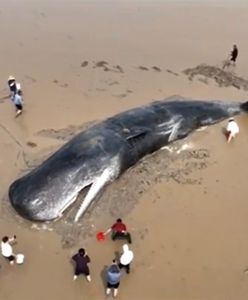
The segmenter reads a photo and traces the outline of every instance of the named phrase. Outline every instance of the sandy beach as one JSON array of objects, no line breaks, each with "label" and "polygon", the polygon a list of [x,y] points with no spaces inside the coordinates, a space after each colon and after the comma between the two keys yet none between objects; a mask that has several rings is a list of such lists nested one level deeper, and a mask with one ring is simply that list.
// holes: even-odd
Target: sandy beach
[{"label": "sandy beach", "polygon": [[[248,6],[244,1],[233,2],[227,1],[143,1],[67,0],[55,1],[2,0],[0,10],[1,57],[0,88],[0,154],[1,236],[17,234],[18,242],[14,247],[16,252],[25,254],[25,264],[10,266],[1,256],[0,263],[0,300],[32,300],[105,299],[103,273],[121,247],[121,242],[114,243],[109,239],[99,243],[95,238],[96,232],[107,229],[118,217],[122,217],[133,236],[132,249],[135,255],[131,274],[122,278],[118,299],[143,300],[247,300],[248,291],[248,238],[248,203],[246,194],[248,125],[248,118],[244,115],[237,117],[241,133],[233,143],[227,144],[221,130],[227,123],[221,123],[196,132],[183,141],[173,144],[172,151],[186,143],[191,146],[189,150],[180,152],[163,150],[148,157],[106,188],[98,201],[78,224],[72,225],[69,220],[77,208],[70,209],[62,221],[47,223],[33,223],[19,217],[10,206],[7,195],[9,186],[16,178],[42,161],[84,127],[130,108],[170,97],[193,99],[247,101],[248,80],[248,43],[246,39]],[[73,270],[70,258],[80,247],[85,247],[92,260],[91,266],[92,282],[88,283],[84,277],[72,282]],[[9,99],[2,100],[8,94],[7,77],[13,74],[21,84],[24,92],[24,113],[16,119],[14,106]],[[219,69],[231,50],[233,44],[237,44],[240,51],[235,70],[222,74]],[[190,68],[194,74],[192,78],[182,71]]]}]

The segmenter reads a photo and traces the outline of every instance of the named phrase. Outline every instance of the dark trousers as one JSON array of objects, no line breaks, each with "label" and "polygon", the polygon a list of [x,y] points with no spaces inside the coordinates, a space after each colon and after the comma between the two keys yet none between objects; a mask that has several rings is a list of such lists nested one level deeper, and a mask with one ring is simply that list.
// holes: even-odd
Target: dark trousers
[{"label": "dark trousers", "polygon": [[123,264],[119,263],[119,267],[120,269],[125,268],[127,274],[131,273],[130,272],[130,264],[126,265],[121,265]]},{"label": "dark trousers", "polygon": [[126,239],[130,245],[132,243],[131,236],[129,232],[112,232],[112,239],[113,241],[117,239]]}]

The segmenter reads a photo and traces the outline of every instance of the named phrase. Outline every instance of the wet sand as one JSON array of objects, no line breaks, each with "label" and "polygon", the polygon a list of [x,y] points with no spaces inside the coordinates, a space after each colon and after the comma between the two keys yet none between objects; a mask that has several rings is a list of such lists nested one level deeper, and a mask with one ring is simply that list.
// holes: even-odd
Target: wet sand
[{"label": "wet sand", "polygon": [[[178,154],[164,150],[144,160],[107,188],[98,202],[75,228],[64,221],[54,224],[33,224],[18,217],[10,207],[6,198],[9,185],[17,176],[62,145],[69,136],[90,122],[95,122],[129,108],[175,95],[196,99],[217,99],[242,101],[247,98],[246,85],[236,77],[248,78],[246,29],[248,8],[243,2],[228,4],[223,1],[216,3],[199,2],[175,3],[163,1],[49,1],[3,1],[0,10],[0,23],[1,47],[0,98],[7,95],[6,80],[11,73],[21,82],[24,91],[25,111],[19,118],[14,119],[14,108],[8,99],[0,102],[0,171],[1,177],[0,194],[2,199],[0,224],[2,236],[6,234],[18,236],[17,252],[23,252],[27,257],[24,265],[11,267],[1,258],[0,299],[6,300],[61,299],[105,299],[102,273],[104,266],[110,263],[116,251],[120,250],[121,242],[113,243],[108,240],[100,243],[95,240],[95,233],[108,227],[118,215],[123,217],[133,234],[135,258],[131,275],[123,277],[120,289],[119,299],[142,299],[205,300],[247,299],[248,290],[246,270],[248,266],[247,216],[248,208],[246,197],[248,119],[244,116],[238,117],[241,133],[234,143],[227,145],[221,132],[225,122],[195,133],[185,140],[194,148]],[[235,42],[240,49],[234,85],[219,85],[213,77],[199,73],[191,80],[181,71],[204,64],[218,68]],[[72,281],[73,269],[69,258],[81,246],[85,247],[92,259],[92,283],[88,284],[84,278]]]}]

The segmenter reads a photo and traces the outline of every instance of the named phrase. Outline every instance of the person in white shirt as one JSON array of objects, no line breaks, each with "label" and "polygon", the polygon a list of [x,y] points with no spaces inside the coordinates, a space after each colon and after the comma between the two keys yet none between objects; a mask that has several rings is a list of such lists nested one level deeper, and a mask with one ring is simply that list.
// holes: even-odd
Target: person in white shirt
[{"label": "person in white shirt", "polygon": [[239,127],[237,123],[235,122],[233,118],[232,118],[230,119],[229,119],[226,129],[227,140],[228,144],[232,139],[236,137],[236,136],[239,132]]},{"label": "person in white shirt", "polygon": [[123,247],[123,252],[121,256],[120,255],[120,260],[119,267],[120,269],[124,268],[126,269],[126,273],[129,274],[130,272],[130,265],[134,257],[133,251],[130,250],[128,245],[126,244],[124,244]]},{"label": "person in white shirt", "polygon": [[16,241],[16,237],[15,235],[11,238],[7,237],[9,236],[5,236],[2,238],[1,245],[1,252],[3,256],[4,257],[9,260],[10,264],[13,265],[15,260],[15,254],[13,253],[13,249],[11,243],[15,242]]}]

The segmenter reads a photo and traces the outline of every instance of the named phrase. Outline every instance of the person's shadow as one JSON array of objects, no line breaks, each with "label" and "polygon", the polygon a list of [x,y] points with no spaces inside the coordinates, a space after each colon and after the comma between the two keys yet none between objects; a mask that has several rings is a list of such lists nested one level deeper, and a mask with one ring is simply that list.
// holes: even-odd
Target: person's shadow
[{"label": "person's shadow", "polygon": [[107,281],[106,275],[108,267],[109,266],[105,265],[100,273],[100,278],[101,276],[104,292],[104,294],[106,294],[105,291],[106,291]]},{"label": "person's shadow", "polygon": [[222,127],[222,133],[226,140],[228,139],[228,133],[225,127]]}]

